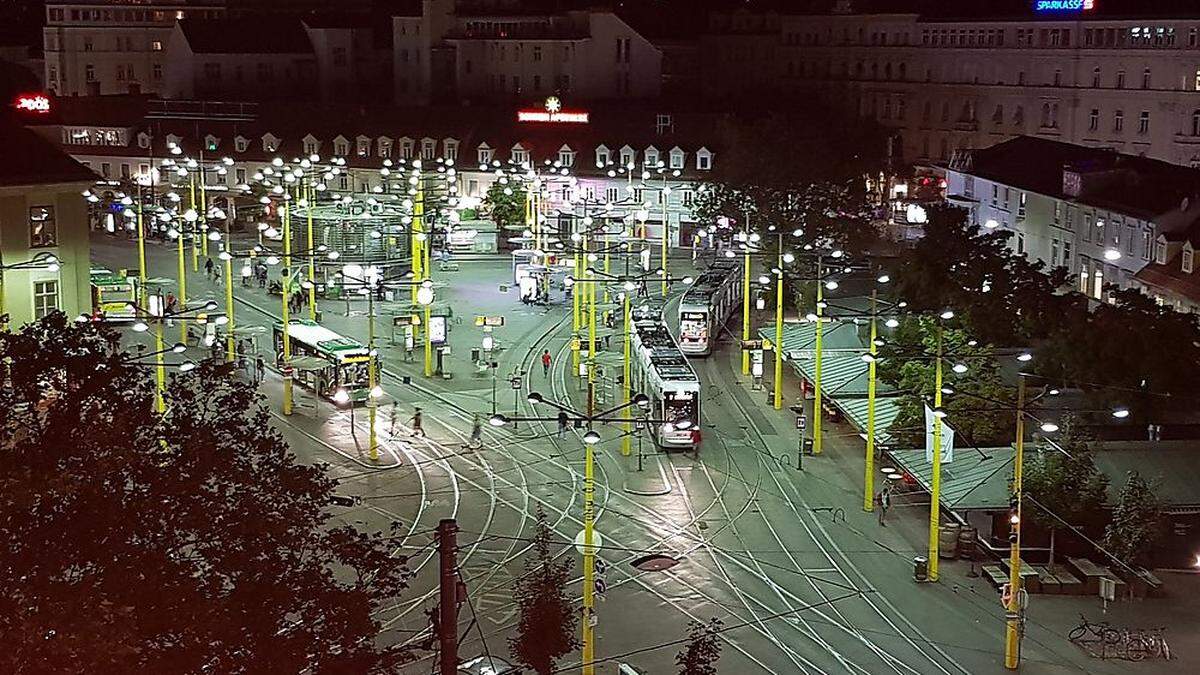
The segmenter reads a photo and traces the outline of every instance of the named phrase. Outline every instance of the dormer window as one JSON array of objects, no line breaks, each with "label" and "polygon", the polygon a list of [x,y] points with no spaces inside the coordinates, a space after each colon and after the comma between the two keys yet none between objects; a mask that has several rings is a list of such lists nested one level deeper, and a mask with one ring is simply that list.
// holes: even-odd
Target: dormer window
[{"label": "dormer window", "polygon": [[683,150],[676,146],[669,152],[669,168],[674,169],[684,169],[685,155]]},{"label": "dormer window", "polygon": [[377,153],[380,158],[390,158],[392,155],[392,149],[393,143],[391,139],[387,137],[382,136],[376,139],[376,143]]},{"label": "dormer window", "polygon": [[620,160],[621,168],[632,169],[634,165],[636,152],[629,146],[624,146],[620,151]]},{"label": "dormer window", "polygon": [[210,134],[205,136],[204,146],[206,151],[216,151],[219,145],[220,139],[213,135]]},{"label": "dormer window", "polygon": [[447,160],[452,162],[457,161],[458,157],[460,141],[453,138],[448,138],[443,141],[443,157]]},{"label": "dormer window", "polygon": [[1181,258],[1181,268],[1183,273],[1191,274],[1193,270],[1193,257],[1194,253],[1189,244],[1184,246]]},{"label": "dormer window", "polygon": [[405,159],[412,159],[414,148],[414,141],[410,138],[405,137],[400,139],[400,158]]},{"label": "dormer window", "polygon": [[713,154],[706,148],[702,148],[696,152],[696,170],[707,171],[712,169],[712,160]]},{"label": "dormer window", "polygon": [[371,139],[364,136],[359,136],[356,140],[356,152],[359,157],[366,157],[370,155]]},{"label": "dormer window", "polygon": [[244,152],[248,149],[249,141],[248,139],[239,135],[234,140],[234,147],[236,152]]},{"label": "dormer window", "polygon": [[525,166],[530,160],[529,150],[524,149],[522,145],[518,144],[511,149],[511,162]]},{"label": "dormer window", "polygon": [[646,167],[657,167],[659,162],[659,150],[653,146],[649,146],[643,153],[643,161]]},{"label": "dormer window", "polygon": [[1168,248],[1166,242],[1160,239],[1155,244],[1155,261],[1157,264],[1164,265],[1166,264],[1167,249]]},{"label": "dormer window", "polygon": [[333,141],[333,152],[335,156],[344,157],[349,154],[349,140],[340,134]]},{"label": "dormer window", "polygon": [[278,150],[280,139],[269,133],[262,137],[262,145],[264,152],[273,153]]},{"label": "dormer window", "polygon": [[437,140],[430,138],[426,138],[422,140],[421,157],[424,160],[434,160],[437,155]]},{"label": "dormer window", "polygon": [[570,167],[574,165],[576,153],[568,145],[563,145],[558,152],[558,163],[563,167]]},{"label": "dormer window", "polygon": [[611,152],[605,145],[601,145],[596,148],[596,164],[598,168],[603,168],[611,162]]},{"label": "dormer window", "polygon": [[137,142],[139,148],[146,149],[150,148],[151,142],[151,138],[149,134],[145,132],[140,132],[137,136]]},{"label": "dormer window", "polygon": [[477,149],[477,155],[478,163],[482,166],[490,165],[493,160],[493,149],[485,143],[481,143]]},{"label": "dormer window", "polygon": [[320,146],[320,142],[314,135],[308,134],[303,140],[303,151],[306,156],[310,156],[315,154],[319,154]]}]

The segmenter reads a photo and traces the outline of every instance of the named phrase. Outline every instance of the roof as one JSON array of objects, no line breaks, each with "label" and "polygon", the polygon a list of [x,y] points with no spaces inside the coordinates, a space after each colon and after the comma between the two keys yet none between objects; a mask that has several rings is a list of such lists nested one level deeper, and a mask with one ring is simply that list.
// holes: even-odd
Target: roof
[{"label": "roof", "polygon": [[1151,486],[1155,494],[1163,505],[1169,507],[1200,508],[1200,441],[1194,440],[1179,441],[1143,441],[1105,442],[1101,444],[1102,449],[1094,453],[1094,460],[1098,469],[1109,477],[1108,504],[1115,504],[1125,483],[1128,472],[1137,471]]},{"label": "roof", "polygon": [[282,15],[271,18],[269,30],[264,30],[263,19],[249,17],[218,19],[184,19],[177,23],[193,53],[201,54],[312,54],[312,45],[300,19],[294,16]]},{"label": "roof", "polygon": [[1145,286],[1163,290],[1184,298],[1200,303],[1200,273],[1186,273],[1182,271],[1181,252],[1173,257],[1165,264],[1150,263],[1146,265],[1134,275],[1134,280]]},{"label": "roof", "polygon": [[4,148],[7,156],[20,159],[20,161],[0,162],[0,186],[36,185],[94,181],[99,177],[56,146],[36,133],[16,124],[0,120],[0,147]]},{"label": "roof", "polygon": [[[982,448],[977,451],[956,449],[953,461],[941,463],[940,496],[943,508],[960,511],[1008,509],[1009,503],[1009,480],[1016,451],[1011,447]],[[906,473],[913,477],[926,492],[931,491],[932,463],[926,460],[925,449],[888,450],[886,454]]]},{"label": "roof", "polygon": [[[955,171],[1045,195],[1126,214],[1150,218],[1178,209],[1183,199],[1194,196],[1200,187],[1200,170],[1142,157],[1028,136],[1020,136],[984,149],[970,151],[970,165],[962,168],[950,167]],[[1068,167],[1077,170],[1085,176],[1106,172],[1109,177],[1103,190],[1086,190],[1077,197],[1063,193],[1063,171]],[[1037,115],[1039,111],[1029,110],[1027,115]]]}]

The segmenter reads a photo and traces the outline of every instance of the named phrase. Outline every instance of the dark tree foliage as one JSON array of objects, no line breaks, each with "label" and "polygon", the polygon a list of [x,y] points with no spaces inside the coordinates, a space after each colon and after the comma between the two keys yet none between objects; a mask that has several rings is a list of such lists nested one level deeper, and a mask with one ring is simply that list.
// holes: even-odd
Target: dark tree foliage
[{"label": "dark tree foliage", "polygon": [[1109,478],[1097,469],[1094,462],[1094,439],[1080,426],[1075,416],[1065,416],[1060,425],[1061,431],[1056,443],[1064,452],[1051,449],[1028,455],[1023,478],[1023,490],[1038,503],[1024,510],[1031,520],[1049,531],[1051,536],[1049,562],[1054,565],[1056,533],[1064,527],[1062,520],[1074,526],[1103,514]]},{"label": "dark tree foliage", "polygon": [[866,179],[883,169],[887,138],[877,126],[840,116],[810,102],[786,114],[772,113],[751,118],[737,117],[723,128],[723,150],[711,183],[698,193],[692,211],[698,223],[709,224],[724,216],[764,233],[772,226],[784,233],[801,227],[807,233],[802,241],[828,243],[856,252],[869,249],[878,239],[870,221],[876,207],[867,200]]},{"label": "dark tree foliage", "polygon": [[1161,534],[1161,505],[1149,484],[1135,471],[1130,471],[1120,494],[1119,500],[1105,533],[1103,545],[1107,551],[1128,565],[1147,565],[1150,561],[1150,555]]},{"label": "dark tree foliage", "polygon": [[504,182],[496,181],[489,188],[482,202],[484,209],[490,213],[493,220],[502,228],[520,228],[525,226],[525,211],[526,189],[518,182],[510,181]]},{"label": "dark tree foliage", "polygon": [[0,597],[0,671],[7,673],[335,673],[393,672],[407,655],[376,644],[380,626],[372,615],[406,588],[405,559],[391,556],[385,538],[330,524],[326,509],[334,484],[323,467],[299,465],[249,386],[205,366],[170,380],[165,416],[154,412],[152,382],[143,365],[132,364],[112,333],[69,323],[62,314],[54,314],[15,333],[0,333],[0,354],[7,385],[0,389],[0,421],[3,431],[0,467],[0,573],[5,591]]},{"label": "dark tree foliage", "polygon": [[689,622],[688,639],[684,649],[677,654],[676,661],[680,675],[717,675],[717,665],[721,652],[721,644],[718,637],[722,624],[721,620],[714,617],[706,624],[696,621]]},{"label": "dark tree foliage", "polygon": [[514,598],[519,608],[520,616],[516,635],[509,639],[510,655],[519,663],[542,675],[554,672],[556,661],[578,647],[577,631],[578,614],[566,592],[571,579],[572,561],[567,557],[557,561],[551,550],[552,533],[545,513],[539,505],[536,515],[536,522],[531,555],[525,559],[523,574],[514,583]]},{"label": "dark tree foliage", "polygon": [[929,208],[923,237],[913,249],[896,261],[891,271],[896,299],[904,299],[914,311],[938,311],[949,307],[961,314],[972,335],[986,344],[1019,345],[1047,335],[1066,315],[1083,315],[1086,309],[1078,297],[1056,293],[1069,281],[1065,268],[1048,270],[1039,262],[1014,254],[1006,244],[1008,233],[985,232],[967,222],[966,211],[953,207]]}]

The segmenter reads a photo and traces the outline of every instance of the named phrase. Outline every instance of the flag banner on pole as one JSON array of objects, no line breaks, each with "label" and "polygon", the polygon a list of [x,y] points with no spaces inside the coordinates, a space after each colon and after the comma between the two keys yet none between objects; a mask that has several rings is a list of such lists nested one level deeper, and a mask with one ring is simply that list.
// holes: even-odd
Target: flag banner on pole
[{"label": "flag banner on pole", "polygon": [[[924,409],[925,425],[925,457],[927,462],[933,463],[934,432],[934,423],[936,419],[931,408],[926,405]],[[953,460],[954,430],[942,419],[941,424],[942,447],[941,458],[941,463],[949,463]]]}]

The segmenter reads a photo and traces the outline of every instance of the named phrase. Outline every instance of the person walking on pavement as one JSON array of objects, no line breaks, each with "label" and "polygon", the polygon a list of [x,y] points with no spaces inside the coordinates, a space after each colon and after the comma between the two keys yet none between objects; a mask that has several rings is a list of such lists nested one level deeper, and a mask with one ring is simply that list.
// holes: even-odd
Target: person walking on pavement
[{"label": "person walking on pavement", "polygon": [[214,263],[211,257],[207,257],[205,264],[206,276],[211,279],[215,279],[214,269],[215,269]]},{"label": "person walking on pavement", "polygon": [[698,458],[701,447],[702,439],[702,435],[699,426],[694,426],[691,431],[690,438],[693,449],[694,456]]},{"label": "person walking on pavement", "polygon": [[543,366],[543,372],[545,377],[548,377],[550,371],[551,361],[551,357],[550,353],[548,349],[546,349],[541,356],[541,362]]},{"label": "person walking on pavement", "polygon": [[260,354],[256,357],[255,366],[255,384],[260,386],[265,378],[265,361],[262,355]]},{"label": "person walking on pavement", "polygon": [[881,526],[886,526],[886,513],[890,506],[890,491],[886,487],[878,492],[875,498],[875,504],[878,514],[878,521]]},{"label": "person walking on pavement", "polygon": [[468,448],[478,448],[482,446],[482,421],[479,413],[474,413],[472,424],[472,429],[469,441],[467,445]]},{"label": "person walking on pavement", "polygon": [[426,435],[423,429],[422,422],[422,411],[420,407],[416,407],[413,415],[410,421],[410,426],[412,430],[412,435],[415,437],[425,437]]}]

